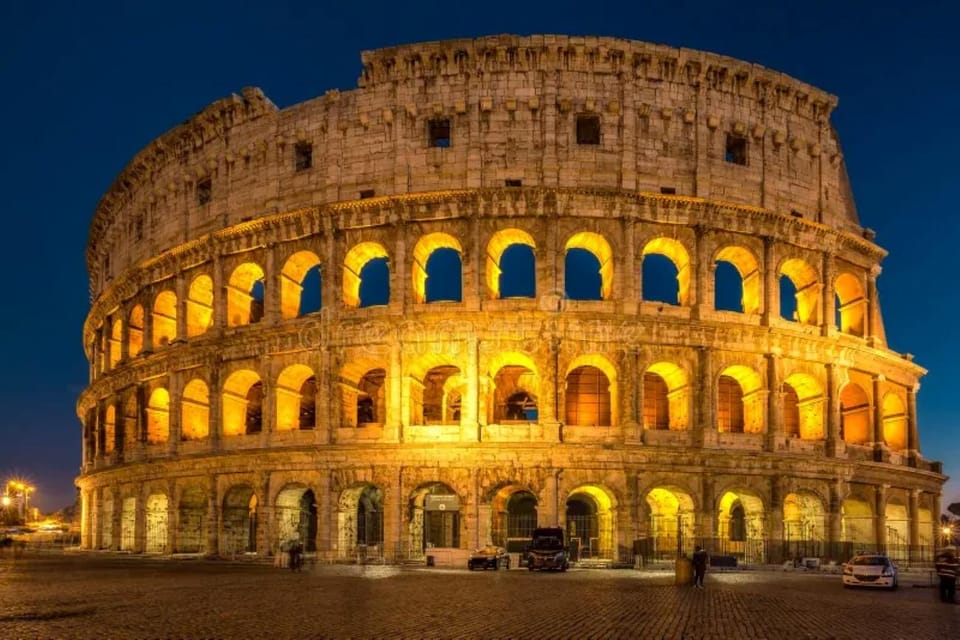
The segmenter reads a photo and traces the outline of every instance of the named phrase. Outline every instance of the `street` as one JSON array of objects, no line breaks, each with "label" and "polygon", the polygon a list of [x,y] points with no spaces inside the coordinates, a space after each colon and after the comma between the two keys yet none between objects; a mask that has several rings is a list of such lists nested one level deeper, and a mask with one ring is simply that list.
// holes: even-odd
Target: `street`
[{"label": "street", "polygon": [[839,575],[758,570],[708,574],[706,590],[674,586],[672,571],[572,570],[566,573],[532,573],[522,569],[500,572],[382,566],[308,565],[301,574],[263,564],[70,553],[28,553],[17,560],[0,556],[0,638],[226,638],[643,638],[660,639],[839,638],[930,639],[955,637],[960,626],[960,607],[938,603],[935,589],[913,587],[930,583],[927,574],[904,575],[898,592],[843,590]]}]

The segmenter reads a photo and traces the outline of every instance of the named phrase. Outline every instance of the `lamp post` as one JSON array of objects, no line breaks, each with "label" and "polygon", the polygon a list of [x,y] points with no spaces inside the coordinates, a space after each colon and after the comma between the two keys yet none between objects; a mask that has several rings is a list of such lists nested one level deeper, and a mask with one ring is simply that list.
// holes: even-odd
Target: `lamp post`
[{"label": "lamp post", "polygon": [[31,486],[22,480],[15,479],[7,482],[3,499],[4,508],[8,506],[15,500],[17,501],[17,512],[21,520],[25,523],[29,512],[29,497],[31,492],[35,491],[35,487]]}]

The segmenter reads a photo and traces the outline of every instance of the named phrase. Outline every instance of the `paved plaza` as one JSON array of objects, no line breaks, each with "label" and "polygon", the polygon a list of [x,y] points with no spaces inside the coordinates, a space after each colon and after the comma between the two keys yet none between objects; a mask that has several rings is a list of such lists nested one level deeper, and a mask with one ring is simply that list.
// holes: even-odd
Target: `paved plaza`
[{"label": "paved plaza", "polygon": [[644,638],[655,639],[844,638],[923,639],[956,638],[960,627],[960,607],[938,603],[935,589],[912,586],[929,584],[927,574],[909,574],[897,592],[843,590],[838,575],[760,571],[710,573],[705,591],[675,586],[667,572],[616,570],[572,570],[567,573],[531,573],[523,569],[471,573],[464,570],[378,566],[309,566],[300,575],[262,564],[70,554],[29,554],[17,560],[0,557],[0,639],[28,638],[164,638]]}]

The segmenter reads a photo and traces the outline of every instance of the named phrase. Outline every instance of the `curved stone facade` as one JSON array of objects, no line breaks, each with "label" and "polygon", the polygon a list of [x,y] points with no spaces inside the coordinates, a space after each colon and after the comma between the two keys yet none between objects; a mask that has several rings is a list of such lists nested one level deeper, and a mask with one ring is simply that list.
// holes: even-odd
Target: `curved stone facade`
[{"label": "curved stone facade", "polygon": [[83,331],[92,380],[77,404],[83,427],[83,546],[149,552],[270,553],[296,535],[323,559],[355,559],[358,555],[460,562],[471,548],[490,542],[514,546],[537,524],[565,525],[580,557],[627,562],[635,552],[661,559],[698,540],[749,562],[776,561],[799,554],[839,558],[855,546],[883,547],[902,558],[926,558],[935,540],[942,468],[920,456],[915,395],[923,369],[885,344],[876,285],[884,252],[859,224],[830,114],[835,98],[763,67],[711,54],[612,39],[507,36],[406,46],[365,53],[360,87],[279,110],[256,88],[217,102],[150,144],[121,174],[97,208],[87,249],[93,305]]}]

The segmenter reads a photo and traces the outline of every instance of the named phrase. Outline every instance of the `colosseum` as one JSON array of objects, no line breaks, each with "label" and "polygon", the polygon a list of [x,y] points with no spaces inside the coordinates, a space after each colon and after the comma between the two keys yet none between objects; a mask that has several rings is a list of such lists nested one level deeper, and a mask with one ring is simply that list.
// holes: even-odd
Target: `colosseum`
[{"label": "colosseum", "polygon": [[473,548],[492,543],[517,551],[537,524],[564,526],[576,561],[601,564],[666,561],[700,543],[745,563],[778,562],[797,556],[839,559],[859,548],[884,549],[901,560],[926,561],[936,540],[943,466],[920,455],[915,397],[925,370],[887,345],[876,288],[884,251],[858,217],[831,114],[836,97],[762,66],[710,53],[610,38],[499,36],[409,45],[364,52],[358,86],[279,109],[256,87],[219,100],[145,146],[116,179],[95,210],[86,253],[92,304],[82,332],[91,380],[77,402],[82,429],[82,544],[90,550],[272,556],[284,541],[299,537],[317,560],[461,564]]}]

